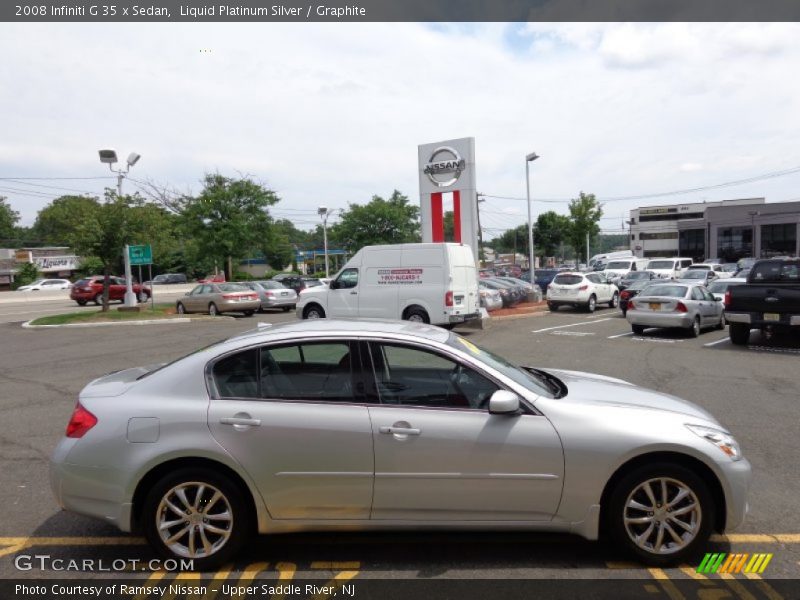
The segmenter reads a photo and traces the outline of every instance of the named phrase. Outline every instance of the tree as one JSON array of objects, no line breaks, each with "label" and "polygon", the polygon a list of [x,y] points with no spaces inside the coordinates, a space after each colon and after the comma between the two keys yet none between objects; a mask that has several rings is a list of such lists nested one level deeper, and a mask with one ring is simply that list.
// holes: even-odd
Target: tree
[{"label": "tree", "polygon": [[508,230],[501,235],[490,242],[495,251],[501,253],[519,253],[528,256],[528,228],[527,224],[523,224]]},{"label": "tree", "polygon": [[6,197],[0,196],[0,239],[11,239],[16,237],[15,226],[19,219],[19,213],[11,209],[11,207],[6,201]]},{"label": "tree", "polygon": [[409,198],[395,189],[388,200],[375,195],[369,203],[362,205],[351,203],[346,211],[342,212],[340,222],[329,228],[329,240],[334,239],[349,251],[354,252],[367,245],[375,245],[420,242],[419,208],[409,203]]},{"label": "tree", "polygon": [[69,239],[74,238],[76,230],[84,223],[92,219],[92,215],[99,209],[100,203],[97,198],[67,195],[55,199],[48,205],[39,211],[33,227],[34,234],[41,240],[53,244],[67,244]]},{"label": "tree", "polygon": [[561,244],[569,238],[570,232],[572,225],[570,218],[564,215],[560,215],[552,211],[548,211],[539,215],[534,226],[534,244],[537,249],[537,253],[549,257],[558,255]]},{"label": "tree", "polygon": [[17,270],[14,279],[14,285],[15,289],[21,286],[27,285],[38,279],[40,274],[38,267],[35,263],[22,263]]},{"label": "tree", "polygon": [[[568,238],[570,243],[575,250],[577,256],[581,256],[584,249],[585,251],[587,234],[590,236],[590,243],[600,232],[599,221],[603,214],[602,205],[598,202],[593,194],[585,194],[581,190],[579,198],[571,200],[569,206],[570,216],[572,223]],[[587,263],[590,257],[586,257]]]},{"label": "tree", "polygon": [[181,216],[185,230],[193,240],[195,249],[203,255],[207,261],[227,266],[227,277],[233,278],[233,261],[245,258],[250,252],[263,246],[270,237],[269,231],[272,221],[267,209],[279,201],[278,195],[247,178],[233,179],[217,174],[205,174],[204,189],[198,197],[185,199]]},{"label": "tree", "polygon": [[98,209],[88,214],[87,219],[78,225],[67,241],[79,255],[96,257],[102,262],[105,279],[102,312],[109,311],[108,300],[109,278],[115,266],[119,264],[125,244],[148,244],[158,232],[158,225],[156,217],[161,209],[153,205],[146,205],[143,199],[137,195],[119,197],[113,192],[107,189],[105,202],[99,205]]}]

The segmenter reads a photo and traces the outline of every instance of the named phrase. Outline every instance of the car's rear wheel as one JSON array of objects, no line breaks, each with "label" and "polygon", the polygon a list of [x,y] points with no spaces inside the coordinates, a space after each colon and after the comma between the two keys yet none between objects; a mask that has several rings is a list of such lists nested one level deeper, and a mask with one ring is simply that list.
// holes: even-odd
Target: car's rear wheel
[{"label": "car's rear wheel", "polygon": [[619,299],[619,295],[615,292],[612,297],[611,301],[609,303],[609,307],[613,309],[617,307]]},{"label": "car's rear wheel", "polygon": [[96,294],[93,300],[95,304],[99,306],[102,305],[103,301],[103,294],[101,293],[97,293],[99,294]]},{"label": "car's rear wheel", "polygon": [[696,316],[693,321],[691,326],[689,330],[689,335],[694,338],[699,337],[701,330],[701,326],[700,317]]},{"label": "car's rear wheel", "polygon": [[208,309],[209,315],[213,317],[218,315],[219,311],[215,303],[211,302],[213,303],[210,303]]},{"label": "car's rear wheel", "polygon": [[138,302],[142,303],[146,303],[149,299],[149,295],[145,292],[140,292],[138,296]]},{"label": "car's rear wheel", "polygon": [[720,321],[718,326],[716,327],[720,330],[724,330],[725,327],[727,323],[726,320],[724,313],[723,312],[720,316]]},{"label": "car's rear wheel", "polygon": [[426,324],[430,322],[429,316],[425,310],[421,308],[417,307],[412,307],[407,309],[403,318],[403,319],[411,322],[422,323]]},{"label": "car's rear wheel", "polygon": [[631,554],[650,565],[663,566],[677,564],[687,561],[704,548],[711,534],[715,516],[715,509],[712,496],[706,483],[692,471],[682,466],[668,463],[660,463],[641,467],[624,476],[612,492],[607,506],[603,507],[609,534]]},{"label": "car's rear wheel", "polygon": [[558,305],[554,303],[550,302],[548,302],[547,305],[549,310],[553,312],[557,311],[558,309]]},{"label": "car's rear wheel", "polygon": [[587,308],[588,312],[592,313],[595,312],[596,306],[596,297],[592,294],[589,299],[587,304]]},{"label": "car's rear wheel", "polygon": [[632,325],[632,332],[637,335],[641,335],[644,333],[645,327],[641,325]]},{"label": "car's rear wheel", "polygon": [[738,323],[729,323],[729,336],[732,343],[736,345],[747,345],[750,334],[750,328],[748,324]]},{"label": "car's rear wheel", "polygon": [[143,503],[142,518],[144,533],[149,543],[164,557],[191,559],[195,570],[208,570],[219,566],[230,560],[241,549],[252,529],[251,520],[244,497],[239,487],[224,475],[197,468],[187,468],[167,475],[155,484]]},{"label": "car's rear wheel", "polygon": [[76,300],[77,304],[80,306],[84,306],[87,304],[87,300],[83,299],[79,300]]},{"label": "car's rear wheel", "polygon": [[248,310],[243,313],[246,317],[251,317],[254,315],[255,311],[253,310]]},{"label": "car's rear wheel", "polygon": [[289,306],[285,306],[283,307],[282,308],[283,312],[287,312],[291,310],[293,308]]},{"label": "car's rear wheel", "polygon": [[186,314],[186,310],[184,305],[180,302],[178,302],[176,306],[176,312],[181,315]]}]

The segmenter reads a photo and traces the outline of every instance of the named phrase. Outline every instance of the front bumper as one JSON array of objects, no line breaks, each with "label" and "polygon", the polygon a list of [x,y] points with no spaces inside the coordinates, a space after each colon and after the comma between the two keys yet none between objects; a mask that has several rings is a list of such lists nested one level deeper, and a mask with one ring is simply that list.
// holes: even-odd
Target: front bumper
[{"label": "front bumper", "polygon": [[752,473],[751,464],[744,458],[738,461],[728,461],[720,466],[723,473],[723,483],[726,500],[726,514],[725,531],[731,531],[741,526],[745,519],[749,509],[747,498],[752,481]]}]

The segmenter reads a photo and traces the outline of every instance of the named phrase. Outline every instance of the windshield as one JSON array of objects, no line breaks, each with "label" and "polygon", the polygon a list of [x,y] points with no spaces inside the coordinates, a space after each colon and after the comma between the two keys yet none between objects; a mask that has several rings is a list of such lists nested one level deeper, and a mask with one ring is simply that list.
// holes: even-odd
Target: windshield
[{"label": "windshield", "polygon": [[671,260],[657,260],[655,261],[649,261],[647,268],[648,270],[653,269],[672,269],[674,266],[674,262]]},{"label": "windshield", "polygon": [[583,276],[575,274],[559,274],[554,278],[553,282],[557,284],[568,285],[573,285],[581,283],[583,280]]},{"label": "windshield", "polygon": [[233,283],[225,283],[221,284],[218,284],[220,291],[227,292],[248,291],[248,289],[245,285]]},{"label": "windshield", "polygon": [[461,351],[466,351],[490,367],[495,369],[519,384],[539,395],[554,399],[554,394],[537,378],[531,373],[509,362],[503,358],[477,346],[464,338],[455,334],[451,334],[448,339],[447,344]]},{"label": "windshield", "polygon": [[695,269],[693,269],[688,271],[683,274],[682,279],[693,279],[704,280],[707,275],[706,271]]},{"label": "windshield", "polygon": [[679,298],[685,297],[687,290],[687,286],[673,285],[653,285],[647,288],[647,296],[659,296]]},{"label": "windshield", "polygon": [[709,265],[693,265],[688,268],[691,270],[711,270],[711,266]]},{"label": "windshield", "polygon": [[631,265],[631,261],[610,261],[606,267],[607,270],[629,270]]}]

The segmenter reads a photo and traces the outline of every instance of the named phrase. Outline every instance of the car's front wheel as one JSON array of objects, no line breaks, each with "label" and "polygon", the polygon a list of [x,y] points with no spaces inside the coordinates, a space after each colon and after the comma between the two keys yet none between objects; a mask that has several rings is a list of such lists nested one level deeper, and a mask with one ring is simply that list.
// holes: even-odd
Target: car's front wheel
[{"label": "car's front wheel", "polygon": [[94,303],[99,306],[103,304],[103,293],[99,293],[95,295],[94,299]]},{"label": "car's front wheel", "polygon": [[85,306],[87,303],[88,302],[84,299],[80,299],[76,301],[79,306]]},{"label": "car's front wheel", "polygon": [[711,534],[715,516],[715,509],[712,496],[706,483],[692,471],[682,466],[668,463],[658,463],[641,467],[627,474],[615,487],[607,505],[603,509],[609,534],[630,553],[647,564],[662,566],[682,563],[690,560],[705,547]]},{"label": "car's front wheel", "polygon": [[176,306],[176,312],[181,315],[186,314],[186,310],[184,304],[180,302],[178,302]]},{"label": "car's front wheel", "polygon": [[151,545],[164,557],[192,559],[194,570],[206,570],[218,567],[231,559],[240,549],[251,532],[252,526],[246,503],[239,487],[224,475],[197,468],[186,468],[167,475],[155,484],[145,500],[142,512],[144,534]]},{"label": "car's front wheel", "polygon": [[596,308],[596,303],[597,301],[595,296],[591,295],[586,306],[589,313],[594,313]]},{"label": "car's front wheel", "polygon": [[617,292],[614,292],[614,293],[610,302],[609,303],[609,307],[613,309],[617,307],[619,299],[619,296]]},{"label": "car's front wheel", "polygon": [[218,315],[219,311],[215,303],[213,303],[213,302],[209,304],[208,311],[209,315],[213,317]]}]

